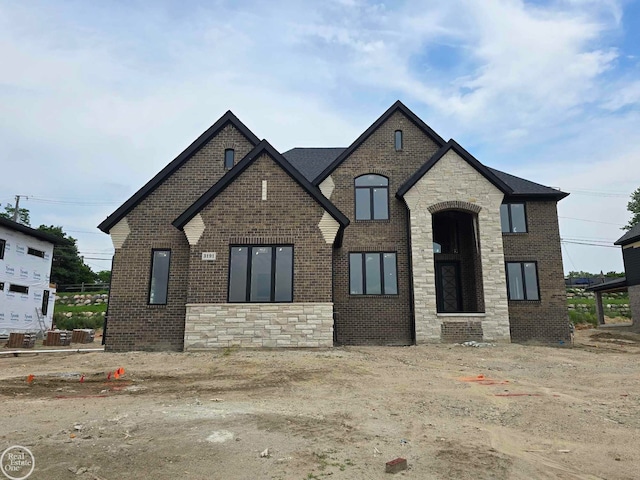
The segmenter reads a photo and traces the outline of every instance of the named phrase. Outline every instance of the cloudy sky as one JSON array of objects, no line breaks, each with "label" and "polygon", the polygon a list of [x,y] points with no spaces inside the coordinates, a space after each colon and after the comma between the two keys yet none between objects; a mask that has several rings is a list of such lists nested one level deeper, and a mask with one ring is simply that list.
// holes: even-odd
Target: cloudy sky
[{"label": "cloudy sky", "polygon": [[31,211],[32,225],[60,225],[79,241],[79,248],[93,270],[108,269],[113,250],[108,236],[97,231],[97,225],[230,108],[254,133],[283,151],[295,146],[347,146],[398,98],[446,139],[453,137],[486,165],[573,193],[559,204],[565,270],[622,271],[621,251],[611,247],[629,218],[626,205],[632,191],[640,186],[640,2],[609,0],[453,0],[368,2],[357,0],[284,1],[271,2],[249,1],[38,1],[20,2],[0,0],[0,163],[0,201],[5,205],[17,194],[30,197],[20,202]]}]

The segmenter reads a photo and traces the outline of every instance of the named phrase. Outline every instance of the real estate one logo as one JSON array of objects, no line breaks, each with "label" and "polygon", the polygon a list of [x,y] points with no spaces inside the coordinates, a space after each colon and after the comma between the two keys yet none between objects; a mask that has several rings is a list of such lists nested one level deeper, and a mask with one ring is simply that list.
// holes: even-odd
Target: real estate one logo
[{"label": "real estate one logo", "polygon": [[33,473],[35,466],[35,458],[33,454],[28,448],[19,445],[15,445],[5,449],[0,458],[0,468],[5,477],[11,480],[23,480],[28,478]]}]

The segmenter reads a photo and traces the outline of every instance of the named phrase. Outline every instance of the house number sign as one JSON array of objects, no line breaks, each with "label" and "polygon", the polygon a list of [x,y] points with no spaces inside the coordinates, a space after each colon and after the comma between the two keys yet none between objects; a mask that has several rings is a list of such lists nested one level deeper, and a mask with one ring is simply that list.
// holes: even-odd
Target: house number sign
[{"label": "house number sign", "polygon": [[215,261],[216,259],[216,252],[202,252],[202,260],[205,261]]}]

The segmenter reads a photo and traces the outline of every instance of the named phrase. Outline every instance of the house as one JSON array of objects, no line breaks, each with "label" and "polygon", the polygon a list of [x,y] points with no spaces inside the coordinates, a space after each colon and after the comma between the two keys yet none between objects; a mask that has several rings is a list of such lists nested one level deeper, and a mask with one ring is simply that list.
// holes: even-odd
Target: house
[{"label": "house", "polygon": [[595,293],[596,307],[596,314],[600,325],[605,324],[604,315],[604,308],[602,298],[603,294],[627,291],[629,296],[629,305],[633,321],[630,330],[640,332],[640,224],[636,224],[620,238],[614,244],[622,247],[623,260],[625,271],[625,277],[619,278],[594,286],[588,288],[587,291],[591,291]]},{"label": "house", "polygon": [[50,281],[54,245],[59,243],[59,238],[4,218],[0,216],[0,337],[6,337],[12,332],[32,332],[51,328],[55,301],[55,286]]},{"label": "house", "polygon": [[115,248],[105,345],[111,351],[142,349],[190,350],[233,345],[265,347],[328,347],[334,345],[405,345],[430,342],[457,342],[466,340],[555,342],[568,339],[569,333],[556,203],[568,194],[488,167],[453,140],[446,141],[398,100],[347,148],[297,148],[281,153],[255,135],[229,111],[100,225],[101,231],[110,234]]}]

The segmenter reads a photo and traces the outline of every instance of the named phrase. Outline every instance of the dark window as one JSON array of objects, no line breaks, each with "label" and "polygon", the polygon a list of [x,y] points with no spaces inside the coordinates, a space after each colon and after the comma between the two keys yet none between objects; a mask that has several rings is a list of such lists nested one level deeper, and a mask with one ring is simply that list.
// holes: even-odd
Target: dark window
[{"label": "dark window", "polygon": [[48,312],[49,294],[49,290],[44,290],[43,293],[42,308],[41,308],[43,317],[44,316],[46,316]]},{"label": "dark window", "polygon": [[10,292],[22,293],[23,294],[28,294],[29,288],[28,286],[18,285],[14,284],[10,284],[9,289]]},{"label": "dark window", "polygon": [[171,250],[153,250],[152,254],[151,277],[149,291],[149,304],[154,305],[167,305],[167,297],[169,277]]},{"label": "dark window", "polygon": [[29,247],[27,252],[30,256],[31,255],[39,257],[44,258],[45,254],[45,252],[40,250]]},{"label": "dark window", "polygon": [[383,176],[370,174],[361,176],[355,179],[355,206],[356,220],[386,220],[389,218],[388,205],[388,179]]},{"label": "dark window", "polygon": [[394,136],[395,151],[399,151],[403,149],[403,132],[400,130],[396,130]]},{"label": "dark window", "polygon": [[540,300],[537,270],[537,266],[535,262],[507,262],[507,276],[508,294],[509,300]]},{"label": "dark window", "polygon": [[228,296],[229,302],[239,303],[248,302],[259,302],[263,303],[276,302],[291,302],[293,298],[293,246],[232,246],[230,252],[229,281],[229,292]]},{"label": "dark window", "polygon": [[229,169],[233,168],[234,165],[235,153],[234,149],[226,149],[225,152],[224,164],[224,168],[228,170]]},{"label": "dark window", "polygon": [[527,228],[525,207],[525,203],[511,203],[509,204],[502,204],[500,210],[502,230],[503,233],[527,233]]},{"label": "dark window", "polygon": [[5,248],[6,242],[4,239],[0,239],[0,259],[4,259]]},{"label": "dark window", "polygon": [[4,282],[0,282],[0,291],[4,291]]},{"label": "dark window", "polygon": [[376,253],[350,253],[350,295],[378,295],[382,294],[391,295],[398,294],[396,253]]}]

